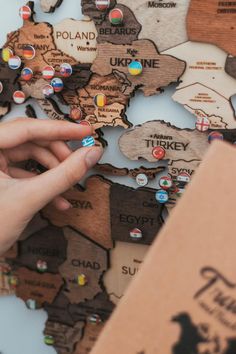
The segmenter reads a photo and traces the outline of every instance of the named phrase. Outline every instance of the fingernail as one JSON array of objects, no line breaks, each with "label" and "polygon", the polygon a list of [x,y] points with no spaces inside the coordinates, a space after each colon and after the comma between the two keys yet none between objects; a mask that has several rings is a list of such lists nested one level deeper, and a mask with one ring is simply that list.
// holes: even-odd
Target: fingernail
[{"label": "fingernail", "polygon": [[87,166],[89,169],[93,167],[101,158],[103,154],[103,149],[99,147],[95,147],[97,148],[91,148],[93,149],[89,150],[85,156],[85,159]]},{"label": "fingernail", "polygon": [[63,211],[70,210],[68,209],[72,208],[71,202],[70,204],[67,200],[61,200],[60,209]]}]

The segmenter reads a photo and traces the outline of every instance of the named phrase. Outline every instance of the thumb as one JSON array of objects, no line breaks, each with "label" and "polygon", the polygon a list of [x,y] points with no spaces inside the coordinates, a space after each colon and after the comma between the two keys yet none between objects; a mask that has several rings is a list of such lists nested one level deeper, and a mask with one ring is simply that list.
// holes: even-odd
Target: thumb
[{"label": "thumb", "polygon": [[103,152],[102,148],[98,147],[89,148],[85,147],[79,149],[73,153],[65,160],[61,164],[54,168],[40,175],[27,180],[25,183],[27,184],[26,188],[27,192],[27,206],[31,208],[31,212],[35,213],[37,211],[41,209],[57,196],[63,193],[79,181],[87,172],[91,168],[100,160]]}]

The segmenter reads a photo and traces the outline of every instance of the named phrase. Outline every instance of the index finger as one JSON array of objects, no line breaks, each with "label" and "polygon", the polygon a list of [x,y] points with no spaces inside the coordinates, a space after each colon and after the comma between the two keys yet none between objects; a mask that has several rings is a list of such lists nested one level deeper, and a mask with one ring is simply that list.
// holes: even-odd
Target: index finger
[{"label": "index finger", "polygon": [[0,148],[4,149],[7,148],[11,148],[29,141],[40,140],[54,141],[57,140],[80,140],[86,136],[93,134],[95,132],[91,126],[77,124],[64,121],[48,120],[42,120],[25,118],[21,118],[13,121],[1,123],[0,128]]}]

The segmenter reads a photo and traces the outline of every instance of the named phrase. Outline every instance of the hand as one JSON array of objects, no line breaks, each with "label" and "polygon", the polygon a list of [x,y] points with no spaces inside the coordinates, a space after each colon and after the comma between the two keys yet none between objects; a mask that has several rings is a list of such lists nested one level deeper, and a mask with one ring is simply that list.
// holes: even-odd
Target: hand
[{"label": "hand", "polygon": [[[82,178],[86,173],[101,157],[102,153],[102,149],[98,147],[81,148],[73,153],[63,140],[81,140],[82,138],[93,134],[93,128],[89,126],[84,126],[68,122],[30,119],[17,119],[17,120],[0,124],[0,231],[0,254],[2,254],[12,246],[37,211],[41,209],[52,200],[58,209],[65,210],[71,207],[70,203],[59,195],[67,190]],[[32,159],[37,161],[49,170],[41,175],[37,175],[14,166],[14,163]]]}]

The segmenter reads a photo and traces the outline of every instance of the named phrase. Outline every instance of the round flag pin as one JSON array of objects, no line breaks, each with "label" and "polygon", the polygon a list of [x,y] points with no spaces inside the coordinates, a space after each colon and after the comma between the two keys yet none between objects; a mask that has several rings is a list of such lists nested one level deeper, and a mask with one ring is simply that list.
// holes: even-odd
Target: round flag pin
[{"label": "round flag pin", "polygon": [[95,141],[93,137],[92,136],[89,136],[85,137],[82,141],[82,146],[85,147],[90,147],[95,145]]},{"label": "round flag pin", "polygon": [[109,20],[112,25],[118,25],[122,24],[123,20],[123,13],[119,8],[116,8],[112,9],[109,13]]},{"label": "round flag pin", "polygon": [[70,118],[74,120],[80,120],[82,117],[82,112],[80,108],[78,107],[72,107],[70,111]]},{"label": "round flag pin", "polygon": [[87,279],[85,275],[83,274],[79,274],[78,277],[78,285],[81,286],[85,286],[87,283]]},{"label": "round flag pin", "polygon": [[19,56],[11,56],[8,61],[8,65],[10,69],[16,70],[16,69],[20,68],[21,64],[21,60]]},{"label": "round flag pin", "polygon": [[64,64],[61,64],[60,69],[60,74],[63,75],[61,76],[66,78],[71,76],[73,71],[73,70],[70,64],[66,63],[62,63]]},{"label": "round flag pin", "polygon": [[51,81],[51,86],[55,89],[53,90],[57,93],[62,91],[64,87],[63,81],[59,78],[53,78]]},{"label": "round flag pin", "polygon": [[0,95],[3,91],[3,85],[1,81],[0,82]]},{"label": "round flag pin", "polygon": [[22,70],[21,74],[21,78],[25,81],[29,81],[31,80],[33,76],[33,72],[31,68],[26,67]]},{"label": "round flag pin", "polygon": [[134,240],[138,240],[142,238],[142,233],[140,229],[136,228],[135,228],[131,230],[130,233],[130,237]]},{"label": "round flag pin", "polygon": [[128,70],[131,75],[134,76],[140,75],[142,72],[143,67],[142,66],[141,62],[137,61],[132,61],[128,66]]},{"label": "round flag pin", "polygon": [[144,174],[141,173],[136,176],[136,181],[139,186],[144,186],[148,184],[148,177]]},{"label": "round flag pin", "polygon": [[4,62],[8,62],[11,57],[13,56],[13,52],[11,48],[7,47],[2,49],[2,53],[0,54],[2,54],[2,58]]},{"label": "round flag pin", "polygon": [[188,182],[190,182],[191,176],[186,172],[182,172],[176,177],[178,178],[176,178],[178,182],[190,183]]},{"label": "round flag pin", "polygon": [[34,47],[31,45],[25,45],[23,48],[23,56],[26,60],[30,60],[34,58],[36,54]]},{"label": "round flag pin", "polygon": [[204,117],[198,117],[196,123],[196,129],[199,131],[203,132],[208,130],[210,126],[210,122],[209,122],[208,118]]},{"label": "round flag pin", "polygon": [[32,14],[31,8],[29,6],[25,5],[26,6],[22,6],[19,11],[19,13],[20,17],[24,20],[26,20],[30,19],[30,18]]},{"label": "round flag pin", "polygon": [[104,11],[108,9],[110,5],[110,0],[95,0],[95,4],[97,9],[101,11]]},{"label": "round flag pin", "polygon": [[49,84],[44,86],[42,91],[43,91],[44,96],[47,98],[53,95],[54,93],[54,88],[50,85]]},{"label": "round flag pin", "polygon": [[88,316],[88,322],[95,324],[98,324],[102,322],[101,317],[97,314],[92,314]]},{"label": "round flag pin", "polygon": [[167,190],[171,188],[173,183],[171,178],[168,176],[165,176],[161,177],[159,181],[159,185],[163,190]]},{"label": "round flag pin", "polygon": [[160,146],[156,146],[158,147],[154,147],[152,151],[152,153],[153,157],[157,159],[158,160],[162,160],[165,156],[166,153],[164,148]]},{"label": "round flag pin", "polygon": [[51,66],[45,66],[42,71],[42,75],[44,79],[49,80],[53,78],[55,74],[55,71],[53,67]]},{"label": "round flag pin", "polygon": [[53,336],[47,335],[46,334],[44,338],[44,342],[46,345],[50,345],[50,346],[55,344],[55,340]]},{"label": "round flag pin", "polygon": [[13,100],[16,104],[20,104],[24,103],[25,99],[25,93],[22,91],[15,91],[13,94]]},{"label": "round flag pin", "polygon": [[208,135],[208,142],[210,143],[214,140],[224,140],[223,134],[219,133],[221,132],[214,131],[212,132]]},{"label": "round flag pin", "polygon": [[158,190],[155,195],[156,199],[159,203],[163,204],[167,202],[169,198],[167,191],[160,189],[162,190]]},{"label": "round flag pin", "polygon": [[42,260],[38,260],[37,263],[37,270],[41,273],[42,273],[46,272],[48,268],[47,263],[47,262]]},{"label": "round flag pin", "polygon": [[90,122],[89,122],[85,120],[82,120],[78,123],[81,125],[87,126],[91,126]]},{"label": "round flag pin", "polygon": [[94,102],[96,106],[102,108],[100,107],[104,107],[107,103],[107,99],[106,96],[102,93],[97,94],[94,98]]}]

